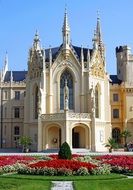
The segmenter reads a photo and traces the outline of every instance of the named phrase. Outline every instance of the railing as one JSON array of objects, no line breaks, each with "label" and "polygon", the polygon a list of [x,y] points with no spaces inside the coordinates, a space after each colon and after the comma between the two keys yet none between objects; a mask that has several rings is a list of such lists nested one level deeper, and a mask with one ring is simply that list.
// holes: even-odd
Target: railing
[{"label": "railing", "polygon": [[46,114],[42,114],[41,116],[42,120],[47,121],[52,121],[67,120],[90,120],[91,118],[90,119],[90,114],[88,113],[68,113],[70,112],[66,113],[66,112],[64,113],[60,113]]}]

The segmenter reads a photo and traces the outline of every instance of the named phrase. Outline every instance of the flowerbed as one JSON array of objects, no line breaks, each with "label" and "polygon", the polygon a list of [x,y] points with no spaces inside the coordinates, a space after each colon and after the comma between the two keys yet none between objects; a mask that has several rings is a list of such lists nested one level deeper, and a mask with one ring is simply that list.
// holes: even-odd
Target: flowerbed
[{"label": "flowerbed", "polygon": [[126,173],[133,172],[133,156],[118,156],[108,155],[104,155],[106,156],[101,156],[96,158],[96,159],[101,161],[101,163],[108,164],[111,166],[112,172],[119,173]]},{"label": "flowerbed", "polygon": [[18,168],[22,167],[23,164],[24,166],[31,162],[31,161],[36,160],[36,158],[27,156],[0,156],[0,174],[12,172],[17,172]]},{"label": "flowerbed", "polygon": [[52,155],[48,156],[39,157],[15,156],[0,156],[0,174],[12,172],[18,172],[19,174],[50,175],[88,175],[92,174],[95,175],[106,174],[110,174],[110,172],[121,173],[133,173],[133,156],[115,156],[109,155],[101,156],[93,158],[89,156],[83,156],[73,155],[71,160],[60,159],[59,160],[57,155]]}]

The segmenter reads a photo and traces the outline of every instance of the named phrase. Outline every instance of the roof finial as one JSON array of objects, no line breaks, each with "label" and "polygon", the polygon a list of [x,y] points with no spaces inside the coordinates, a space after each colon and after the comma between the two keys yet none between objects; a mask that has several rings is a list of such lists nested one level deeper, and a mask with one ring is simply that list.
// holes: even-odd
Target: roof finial
[{"label": "roof finial", "polygon": [[98,10],[97,13],[97,21],[96,32],[99,43],[101,40],[101,32],[100,19],[100,15]]},{"label": "roof finial", "polygon": [[13,82],[13,73],[11,69],[10,78],[10,82]]},{"label": "roof finial", "polygon": [[65,45],[69,45],[70,43],[70,29],[68,21],[67,9],[65,5],[64,21],[62,29],[63,39],[63,44]]},{"label": "roof finial", "polygon": [[98,42],[97,33],[95,29],[94,32],[94,38],[92,39],[93,43],[93,49],[98,49]]},{"label": "roof finial", "polygon": [[41,49],[40,46],[40,41],[38,31],[37,29],[35,33],[34,41],[33,45],[36,50],[40,50]]},{"label": "roof finial", "polygon": [[6,68],[4,68],[7,72],[8,68],[8,55],[7,50],[5,54],[4,67]]},{"label": "roof finial", "polygon": [[50,69],[52,65],[52,55],[51,44],[49,47],[49,57]]},{"label": "roof finial", "polygon": [[84,58],[83,47],[81,44],[81,63],[83,67]]}]

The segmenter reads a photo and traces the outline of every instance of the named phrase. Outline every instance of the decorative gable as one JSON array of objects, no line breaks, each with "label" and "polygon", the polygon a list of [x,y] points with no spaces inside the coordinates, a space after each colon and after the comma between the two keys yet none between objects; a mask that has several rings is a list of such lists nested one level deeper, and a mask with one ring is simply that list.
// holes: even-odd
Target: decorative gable
[{"label": "decorative gable", "polygon": [[90,65],[92,65],[90,67],[90,71],[91,75],[95,76],[96,77],[104,78],[105,74],[105,69],[103,59],[102,59],[100,54],[98,50],[93,53]]}]

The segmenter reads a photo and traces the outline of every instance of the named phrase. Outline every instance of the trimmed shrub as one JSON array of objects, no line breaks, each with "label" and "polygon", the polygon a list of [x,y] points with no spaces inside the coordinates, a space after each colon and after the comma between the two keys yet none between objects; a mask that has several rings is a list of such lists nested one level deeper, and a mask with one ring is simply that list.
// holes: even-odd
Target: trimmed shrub
[{"label": "trimmed shrub", "polygon": [[69,159],[69,161],[72,157],[72,155],[69,144],[66,142],[65,142],[61,145],[58,155],[59,159]]}]

